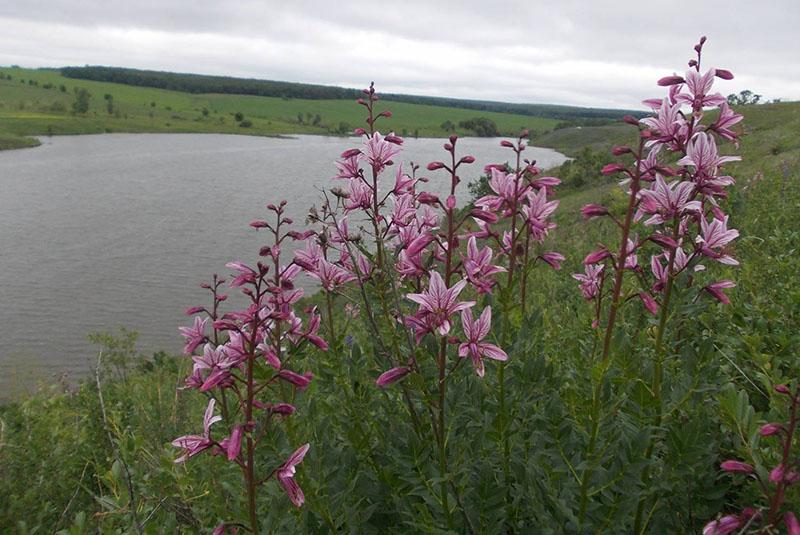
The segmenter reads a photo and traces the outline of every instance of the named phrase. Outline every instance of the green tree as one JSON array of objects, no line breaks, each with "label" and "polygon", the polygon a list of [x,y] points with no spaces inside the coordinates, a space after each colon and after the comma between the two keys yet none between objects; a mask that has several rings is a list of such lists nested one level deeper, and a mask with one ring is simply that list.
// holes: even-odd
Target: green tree
[{"label": "green tree", "polygon": [[106,101],[106,105],[107,111],[109,115],[112,115],[114,111],[113,96],[113,95],[106,93],[104,96],[104,100]]},{"label": "green tree", "polygon": [[91,94],[84,88],[78,88],[76,87],[74,91],[74,100],[72,104],[73,113],[78,114],[86,114],[89,109]]}]

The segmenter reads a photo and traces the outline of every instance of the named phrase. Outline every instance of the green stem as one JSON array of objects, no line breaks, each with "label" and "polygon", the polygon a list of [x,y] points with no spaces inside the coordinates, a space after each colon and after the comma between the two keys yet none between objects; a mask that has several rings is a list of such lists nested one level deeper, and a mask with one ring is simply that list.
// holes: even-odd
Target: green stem
[{"label": "green stem", "polygon": [[[663,340],[666,329],[674,283],[674,277],[673,272],[676,252],[674,248],[670,253],[667,265],[667,271],[668,277],[664,293],[664,299],[661,307],[659,323],[656,334],[653,379],[651,388],[655,407],[654,430],[645,452],[644,458],[647,463],[642,471],[642,483],[646,485],[650,477],[651,468],[650,461],[658,442],[656,434],[663,418],[662,401],[663,364],[664,352]],[[643,525],[646,496],[642,494],[639,500],[634,521],[634,534],[640,534],[647,526]],[[673,231],[673,240],[677,241],[680,227],[679,221],[676,215]]]}]

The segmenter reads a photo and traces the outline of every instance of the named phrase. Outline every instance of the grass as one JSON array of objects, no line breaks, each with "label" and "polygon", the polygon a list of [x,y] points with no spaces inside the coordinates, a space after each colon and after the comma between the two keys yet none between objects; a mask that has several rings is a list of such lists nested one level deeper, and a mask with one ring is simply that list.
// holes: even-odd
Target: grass
[{"label": "grass", "polygon": [[[312,100],[221,94],[193,94],[149,88],[66,78],[54,70],[39,69],[1,68],[0,73],[13,78],[0,80],[0,148],[14,148],[36,142],[18,139],[25,136],[69,134],[92,134],[110,132],[129,132],[219,133],[259,135],[348,133],[358,126],[363,126],[363,110],[348,100]],[[501,132],[509,134],[527,128],[539,132],[551,129],[559,122],[554,119],[417,104],[386,102],[386,108],[392,110],[391,129],[404,136],[443,137],[450,134],[440,126],[447,121],[454,123],[477,117],[483,117],[493,120]],[[89,111],[85,114],[71,114],[75,88],[85,88],[91,95]],[[243,128],[235,118],[235,113],[241,113],[252,125]],[[113,95],[113,112],[109,115],[105,94]],[[318,114],[319,125],[310,124]],[[302,114],[303,122],[298,122],[298,114]]]},{"label": "grass", "polygon": [[[127,374],[104,370],[102,389],[109,411],[109,423],[100,418],[98,388],[93,380],[66,394],[54,388],[0,408],[0,531],[14,533],[52,532],[69,527],[69,533],[130,531],[131,501],[142,518],[152,518],[146,533],[192,533],[230,517],[240,496],[223,464],[206,455],[187,468],[172,466],[171,438],[198,428],[203,399],[175,391],[191,362],[159,355],[152,359],[134,358]],[[708,369],[698,365],[698,378],[713,368],[715,374],[707,390],[700,391],[670,425],[663,457],[681,459],[678,470],[666,470],[657,490],[663,500],[655,515],[653,532],[697,532],[713,516],[747,498],[746,481],[718,475],[719,460],[735,456],[734,434],[717,403],[729,386],[748,392],[760,420],[769,420],[769,383],[795,381],[798,375],[800,292],[798,285],[800,234],[800,102],[744,108],[746,131],[741,143],[742,162],[728,167],[738,181],[726,208],[741,235],[734,253],[742,265],[729,273],[738,286],[730,291],[731,306],[711,305],[686,319],[687,336],[669,364],[694,366],[702,347],[712,339]],[[532,326],[509,363],[519,412],[514,444],[522,444],[514,469],[516,505],[530,515],[530,525],[516,527],[520,530],[568,525],[576,496],[571,481],[570,437],[586,418],[580,395],[586,391],[585,347],[590,316],[569,274],[578,271],[584,254],[609,237],[610,225],[581,219],[580,206],[591,201],[615,207],[621,189],[606,178],[586,177],[585,188],[563,193],[552,244],[568,257],[562,271],[535,270],[531,284]],[[382,532],[391,521],[399,531],[425,531],[409,523],[424,516],[426,507],[407,511],[430,478],[414,474],[413,462],[395,474],[392,443],[404,444],[394,416],[377,425],[385,394],[362,385],[375,381],[371,361],[353,350],[321,355],[308,365],[317,378],[299,406],[298,437],[313,437],[314,448],[299,473],[308,498],[307,509],[293,514],[275,484],[264,489],[264,516],[278,532],[332,532],[318,519],[326,518],[341,531],[354,526],[366,532]],[[470,456],[459,460],[465,465],[473,461],[488,467],[469,484],[475,492],[467,497],[493,532],[492,516],[504,512],[503,497],[496,493],[492,464],[496,424],[481,411],[493,402],[491,372],[472,390],[459,393],[470,429]],[[542,136],[534,140],[571,154],[588,146],[596,150],[635,141],[635,129],[615,126],[573,129]],[[638,494],[637,481],[608,481],[607,495]],[[635,424],[632,413],[615,409],[613,419],[623,431]],[[116,456],[126,460],[132,471],[130,492]],[[797,510],[800,500],[794,491],[787,506]],[[614,453],[624,465],[626,452],[622,447]],[[385,492],[391,484],[403,492]]]}]

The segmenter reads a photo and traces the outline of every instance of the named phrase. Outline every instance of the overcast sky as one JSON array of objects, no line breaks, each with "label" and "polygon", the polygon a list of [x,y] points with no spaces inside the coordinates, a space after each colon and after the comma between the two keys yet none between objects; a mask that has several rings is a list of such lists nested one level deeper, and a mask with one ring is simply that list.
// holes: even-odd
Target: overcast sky
[{"label": "overcast sky", "polygon": [[659,1],[499,0],[360,2],[343,0],[0,0],[0,65],[18,64],[29,67],[93,64],[249,77],[359,87],[374,79],[379,91],[507,101],[636,108],[642,99],[662,94],[654,82],[661,76],[684,70],[698,36],[708,35],[703,65],[733,70],[736,80],[717,84],[723,95],[748,88],[769,98],[800,99],[800,0],[746,1],[663,0]]}]

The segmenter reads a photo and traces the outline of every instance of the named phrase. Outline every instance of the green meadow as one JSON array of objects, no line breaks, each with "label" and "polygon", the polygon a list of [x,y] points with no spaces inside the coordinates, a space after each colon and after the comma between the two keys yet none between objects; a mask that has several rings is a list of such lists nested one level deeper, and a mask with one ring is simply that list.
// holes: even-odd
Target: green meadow
[{"label": "green meadow", "polygon": [[[194,94],[120,84],[66,78],[56,70],[9,68],[0,69],[0,149],[35,145],[37,141],[24,136],[122,132],[135,133],[220,133],[271,136],[285,134],[349,134],[355,128],[363,125],[363,109],[349,100],[315,100],[222,94]],[[492,120],[502,134],[510,134],[526,127],[538,133],[551,129],[560,122],[556,119],[391,101],[385,106],[393,111],[391,128],[399,134],[410,136],[432,137],[450,135],[441,126],[448,121],[453,124],[480,117]],[[87,90],[90,96],[87,113],[72,113],[76,88]],[[106,94],[112,97],[111,113],[107,101]]]}]

